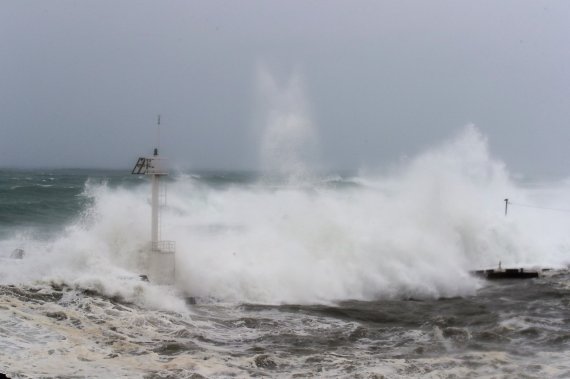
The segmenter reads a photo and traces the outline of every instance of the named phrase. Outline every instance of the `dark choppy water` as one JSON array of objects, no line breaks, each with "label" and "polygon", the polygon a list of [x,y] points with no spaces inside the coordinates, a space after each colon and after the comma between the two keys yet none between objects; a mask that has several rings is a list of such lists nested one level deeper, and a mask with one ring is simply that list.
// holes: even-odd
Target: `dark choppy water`
[{"label": "dark choppy water", "polygon": [[269,376],[274,377],[422,377],[445,378],[471,377],[538,378],[566,378],[570,376],[570,322],[568,286],[570,275],[565,272],[534,280],[493,282],[469,297],[432,300],[414,300],[347,301],[332,305],[293,305],[271,306],[245,304],[203,303],[190,306],[187,313],[155,311],[145,309],[117,298],[111,299],[89,291],[53,286],[17,287],[3,286],[0,290],[0,310],[1,362],[5,371],[25,377],[45,376],[50,377],[195,377],[199,375],[217,377]]},{"label": "dark choppy water", "polygon": [[90,203],[90,198],[84,194],[85,185],[88,180],[94,183],[106,182],[115,185],[123,183],[137,183],[136,177],[127,176],[124,171],[84,170],[73,169],[59,170],[25,170],[5,169],[0,171],[0,236],[6,238],[8,233],[26,229],[40,235],[46,236],[59,230],[79,215]]}]

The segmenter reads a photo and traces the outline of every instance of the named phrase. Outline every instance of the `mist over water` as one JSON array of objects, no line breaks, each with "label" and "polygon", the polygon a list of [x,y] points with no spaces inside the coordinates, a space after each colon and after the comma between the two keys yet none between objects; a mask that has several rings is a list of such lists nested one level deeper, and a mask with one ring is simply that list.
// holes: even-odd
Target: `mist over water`
[{"label": "mist over water", "polygon": [[[257,177],[244,181],[228,180],[222,185],[212,185],[213,176],[177,174],[168,185],[168,204],[162,215],[163,238],[177,242],[177,288],[186,293],[225,301],[273,304],[286,303],[328,303],[347,299],[370,300],[392,298],[431,298],[470,295],[482,284],[468,274],[470,270],[494,267],[501,261],[504,267],[563,266],[569,263],[569,214],[513,206],[506,218],[503,199],[507,197],[522,204],[551,205],[569,204],[568,183],[559,183],[555,186],[520,186],[512,181],[505,166],[489,153],[486,139],[474,126],[467,126],[456,136],[393,168],[388,174],[361,173],[346,177],[327,175],[301,185],[275,185]],[[124,280],[126,276],[140,273],[140,251],[145,248],[149,233],[149,184],[144,181],[112,187],[104,182],[87,182],[82,195],[92,203],[61,232],[47,239],[15,234],[0,242],[0,252],[5,258],[15,247],[26,249],[26,259],[0,267],[2,283],[29,283],[39,280],[54,280],[82,286],[94,286],[106,294],[119,294],[147,305],[161,307],[180,306],[175,297],[160,296],[154,286],[145,284],[142,292],[139,282]]]},{"label": "mist over water", "polygon": [[317,127],[311,116],[303,78],[298,70],[293,71],[288,77],[280,78],[276,75],[265,65],[259,64],[256,71],[256,134],[260,136],[259,147],[259,166],[268,180],[279,181],[285,179],[290,183],[308,180],[313,169],[317,166],[318,156],[318,136]]}]

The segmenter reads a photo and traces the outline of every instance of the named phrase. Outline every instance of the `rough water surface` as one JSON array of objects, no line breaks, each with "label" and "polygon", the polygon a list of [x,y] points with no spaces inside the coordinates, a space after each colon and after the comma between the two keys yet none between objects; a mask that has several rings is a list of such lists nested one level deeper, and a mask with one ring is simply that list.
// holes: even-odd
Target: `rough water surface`
[{"label": "rough water surface", "polygon": [[569,272],[558,272],[539,279],[497,282],[484,286],[475,295],[463,298],[381,300],[372,302],[347,301],[332,305],[286,305],[276,306],[203,302],[189,306],[186,312],[171,312],[145,309],[117,298],[111,299],[95,292],[47,284],[32,286],[0,286],[0,368],[13,377],[134,377],[155,378],[244,377],[259,376],[282,377],[370,377],[485,378],[499,377],[510,378],[565,378],[570,376],[570,297],[568,293]]},{"label": "rough water surface", "polygon": [[[174,173],[168,181],[168,201],[161,218],[163,238],[176,241],[176,284],[168,288],[139,280],[145,272],[143,253],[149,247],[149,181],[122,171],[72,170],[0,170],[0,372],[16,378],[131,377],[135,378],[264,377],[449,378],[570,378],[570,250],[569,181],[534,182],[512,178],[503,164],[489,155],[485,138],[472,127],[460,136],[381,172],[330,173],[293,175],[233,172]],[[536,279],[486,282],[469,274],[473,269],[496,268],[500,261],[503,267],[550,269]],[[512,200],[507,218],[504,214],[504,198]],[[191,295],[197,299],[195,305],[186,300]]]}]

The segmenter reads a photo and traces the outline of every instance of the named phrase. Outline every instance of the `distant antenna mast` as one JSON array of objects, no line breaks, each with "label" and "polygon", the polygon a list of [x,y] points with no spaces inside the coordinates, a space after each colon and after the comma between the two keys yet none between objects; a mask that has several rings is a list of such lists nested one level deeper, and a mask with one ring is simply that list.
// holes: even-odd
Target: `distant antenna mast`
[{"label": "distant antenna mast", "polygon": [[151,234],[150,253],[148,263],[148,267],[150,280],[159,284],[173,284],[175,277],[175,243],[172,241],[164,241],[160,240],[159,220],[160,214],[160,204],[159,197],[161,177],[168,175],[167,171],[163,169],[161,162],[165,160],[159,157],[158,146],[160,139],[160,114],[157,121],[157,147],[154,147],[153,157],[140,157],[132,171],[132,174],[143,174],[151,176]]},{"label": "distant antenna mast", "polygon": [[157,142],[156,149],[160,149],[160,127],[161,121],[161,117],[160,113],[157,117]]}]

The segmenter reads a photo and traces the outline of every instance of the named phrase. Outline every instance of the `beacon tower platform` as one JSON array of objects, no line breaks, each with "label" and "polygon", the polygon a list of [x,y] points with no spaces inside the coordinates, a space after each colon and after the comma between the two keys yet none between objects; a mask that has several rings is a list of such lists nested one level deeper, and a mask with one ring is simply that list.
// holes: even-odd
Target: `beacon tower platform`
[{"label": "beacon tower platform", "polygon": [[166,199],[164,183],[161,183],[161,179],[168,174],[163,165],[164,159],[159,157],[158,148],[155,148],[152,157],[140,157],[132,171],[132,174],[147,175],[151,176],[151,239],[147,257],[145,264],[150,281],[157,284],[172,285],[175,281],[175,241],[169,241],[161,240],[160,216],[162,203],[163,205]]}]

